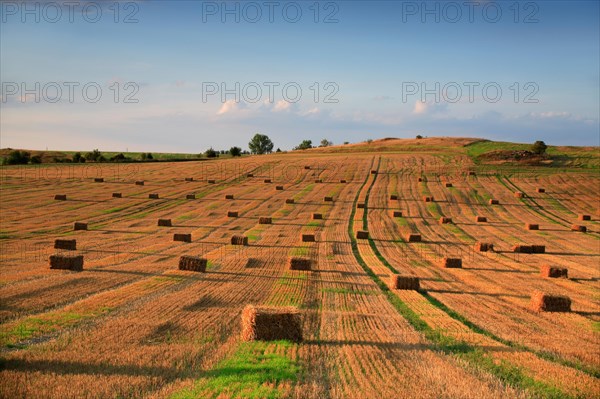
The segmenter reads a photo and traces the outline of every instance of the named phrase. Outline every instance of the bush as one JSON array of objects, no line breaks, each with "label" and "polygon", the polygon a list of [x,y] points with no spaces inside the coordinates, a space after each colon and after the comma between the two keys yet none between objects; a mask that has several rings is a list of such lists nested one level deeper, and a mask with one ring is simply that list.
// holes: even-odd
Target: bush
[{"label": "bush", "polygon": [[322,139],[320,143],[320,147],[327,147],[333,145],[333,142],[328,140],[329,139]]},{"label": "bush", "polygon": [[14,165],[25,164],[29,163],[30,158],[30,154],[28,152],[16,150],[17,151],[12,151],[7,158],[6,157],[5,163],[9,165]]},{"label": "bush", "polygon": [[545,154],[547,147],[547,145],[543,142],[545,141],[536,141],[532,146],[531,151],[536,154],[541,155]]},{"label": "bush", "polygon": [[343,143],[344,145],[348,145],[350,143],[348,141],[344,141]]},{"label": "bush", "polygon": [[146,159],[147,158],[149,160],[153,160],[154,158],[152,154],[153,153],[147,153]]},{"label": "bush", "polygon": [[229,149],[229,154],[233,157],[240,157],[242,153],[242,149],[239,147],[234,146]]},{"label": "bush", "polygon": [[97,149],[95,149],[91,152],[86,153],[85,158],[88,161],[96,161],[101,162],[100,158],[103,158],[103,160],[105,160],[100,151]]},{"label": "bush", "polygon": [[214,158],[218,157],[218,153],[211,147],[205,151],[205,156],[208,158]]},{"label": "bush", "polygon": [[279,148],[277,148],[276,152],[279,153],[283,151]]},{"label": "bush", "polygon": [[30,159],[31,164],[41,164],[42,162],[42,157],[39,155],[35,155],[37,156],[32,156]]},{"label": "bush", "polygon": [[418,135],[417,134],[416,139],[421,139],[424,137],[422,135]]},{"label": "bush", "polygon": [[313,148],[311,140],[303,140],[299,145],[293,148],[293,150],[303,150]]}]

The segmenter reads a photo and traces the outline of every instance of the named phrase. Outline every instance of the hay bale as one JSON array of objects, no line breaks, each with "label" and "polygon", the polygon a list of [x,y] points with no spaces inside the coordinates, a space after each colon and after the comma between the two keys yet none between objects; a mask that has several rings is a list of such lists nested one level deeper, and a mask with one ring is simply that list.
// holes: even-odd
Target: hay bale
[{"label": "hay bale", "polygon": [[529,253],[527,254],[533,253],[533,249],[531,245],[514,245],[512,249],[514,253]]},{"label": "hay bale", "polygon": [[285,202],[287,204],[294,204],[295,200],[290,198],[291,199],[286,199]]},{"label": "hay bale", "polygon": [[453,223],[452,218],[446,217],[440,217],[440,219],[438,221],[439,224],[451,224]]},{"label": "hay bale", "polygon": [[445,187],[449,188],[453,187],[453,184],[451,183],[445,183]]},{"label": "hay bale", "polygon": [[303,338],[302,331],[302,318],[296,307],[274,307],[247,305],[242,312],[242,330],[241,337],[242,341],[254,341],[258,340],[262,341],[285,340],[289,340],[293,342],[301,342]]},{"label": "hay bale", "polygon": [[206,181],[208,182],[206,183],[211,184],[216,184],[216,180],[212,179],[210,179]]},{"label": "hay bale", "polygon": [[441,267],[446,268],[462,268],[462,259],[460,258],[449,258],[445,257],[441,259],[440,263]]},{"label": "hay bale", "polygon": [[531,253],[538,254],[545,253],[545,245],[531,245]]},{"label": "hay bale", "polygon": [[377,170],[371,170],[370,174],[371,173],[373,175],[377,174],[378,173]]},{"label": "hay bale", "polygon": [[410,234],[406,234],[405,239],[406,242],[421,242],[422,240],[421,236],[420,234],[412,233],[408,233]]},{"label": "hay bale", "polygon": [[228,211],[227,213],[227,217],[234,218],[240,217],[239,216],[239,212],[237,211]]},{"label": "hay bale", "polygon": [[307,271],[311,270],[311,263],[310,259],[294,257],[289,258],[289,269],[292,270],[302,270]]},{"label": "hay bale", "polygon": [[152,193],[148,195],[148,198],[151,199],[159,199],[159,194],[155,193]]},{"label": "hay bale", "polygon": [[74,231],[83,230],[88,230],[88,223],[84,222],[75,222],[74,225]]},{"label": "hay bale", "polygon": [[556,295],[540,292],[542,291],[534,291],[531,296],[531,303],[530,303],[532,310],[540,312],[542,311],[547,312],[571,312],[571,301],[569,297],[560,295]]},{"label": "hay bale", "polygon": [[479,223],[482,222],[487,222],[487,217],[480,216],[476,216],[475,221]]},{"label": "hay bale", "polygon": [[474,176],[476,175],[475,171],[469,171],[468,174],[468,176]]},{"label": "hay bale", "polygon": [[306,170],[310,170],[311,168],[311,166],[304,166],[305,171]]},{"label": "hay bale", "polygon": [[192,241],[192,235],[189,233],[175,233],[173,237],[173,241],[177,241],[191,243]]},{"label": "hay bale", "polygon": [[329,196],[325,196],[324,198],[324,202],[333,202],[333,197]]},{"label": "hay bale", "polygon": [[491,205],[497,205],[499,204],[499,200],[495,199],[490,199],[488,203]]},{"label": "hay bale", "polygon": [[431,196],[424,196],[423,198],[424,202],[433,202],[434,200],[435,199]]},{"label": "hay bale", "polygon": [[112,193],[112,197],[115,198],[122,198],[122,193],[120,193],[114,192],[116,193]]},{"label": "hay bale", "polygon": [[67,196],[65,195],[58,194],[54,196],[54,200],[58,200],[65,201],[67,200]]},{"label": "hay bale", "polygon": [[64,255],[54,254],[49,257],[50,269],[61,269],[78,271],[82,271],[83,269],[84,258],[83,255]]},{"label": "hay bale", "polygon": [[494,245],[491,243],[477,242],[475,245],[475,251],[484,252],[493,251],[494,249]]},{"label": "hay bale", "polygon": [[254,176],[254,174],[250,173],[249,173],[245,176],[248,178],[253,178]]},{"label": "hay bale", "polygon": [[193,182],[194,180],[194,178],[192,177],[186,177],[185,180],[187,182]]},{"label": "hay bale", "polygon": [[270,179],[264,179],[264,183],[272,183],[272,180]]},{"label": "hay bale", "polygon": [[342,178],[339,182],[343,184],[347,183],[347,180],[343,179]]},{"label": "hay bale", "polygon": [[272,218],[270,217],[260,217],[259,220],[259,224],[272,224]]},{"label": "hay bale", "polygon": [[284,187],[282,186],[276,186],[276,190],[280,191],[284,190]]},{"label": "hay bale", "polygon": [[54,248],[57,249],[72,250],[76,250],[76,239],[56,239],[54,244]]},{"label": "hay bale", "polygon": [[545,193],[545,189],[543,188],[537,188],[537,193]]},{"label": "hay bale", "polygon": [[420,177],[416,180],[419,182],[423,182],[423,178],[421,177]]},{"label": "hay bale", "polygon": [[365,203],[358,203],[357,206],[358,209],[364,209],[365,207]]},{"label": "hay bale", "polygon": [[356,238],[359,239],[367,239],[369,238],[369,234],[368,231],[360,230],[358,232],[357,230]]},{"label": "hay bale", "polygon": [[316,241],[315,236],[314,234],[301,234],[301,241],[304,242],[314,242]]},{"label": "hay bale", "polygon": [[196,194],[187,194],[186,197],[186,199],[194,199],[196,198],[195,195]]},{"label": "hay bale", "polygon": [[228,200],[232,200],[234,199],[234,195],[232,194],[227,194],[226,196],[225,194],[225,199]]},{"label": "hay bale", "polygon": [[94,178],[94,182],[99,183],[105,182],[104,181],[104,179],[102,178]]},{"label": "hay bale", "polygon": [[526,230],[539,230],[539,224],[535,224],[527,223],[525,225]]},{"label": "hay bale", "polygon": [[524,198],[525,194],[522,192],[515,192],[514,195],[517,198]]},{"label": "hay bale", "polygon": [[235,235],[231,237],[231,245],[235,245],[246,246],[248,245],[248,237],[239,235]]},{"label": "hay bale", "polygon": [[135,185],[144,186],[145,182],[142,180],[138,180],[140,181],[135,181]]},{"label": "hay bale", "polygon": [[419,278],[414,276],[404,276],[395,274],[391,276],[389,285],[393,289],[408,290],[412,290],[419,291],[420,285]]},{"label": "hay bale", "polygon": [[583,221],[590,221],[591,219],[591,215],[584,214],[580,214],[579,216],[578,214],[578,220]]},{"label": "hay bale", "polygon": [[207,259],[196,256],[184,255],[180,257],[178,266],[179,270],[193,271],[198,272],[206,272],[207,263]]},{"label": "hay bale", "polygon": [[580,225],[575,225],[575,224],[571,226],[571,231],[583,232],[587,232],[587,230],[586,226]]},{"label": "hay bale", "polygon": [[401,217],[403,216],[402,211],[393,211],[393,217]]},{"label": "hay bale", "polygon": [[313,213],[312,215],[312,219],[315,220],[321,220],[323,219],[323,215],[320,213]]},{"label": "hay bale", "polygon": [[322,179],[316,179],[314,182],[318,184],[321,183],[322,183]]},{"label": "hay bale", "polygon": [[170,227],[172,226],[172,222],[171,219],[158,219],[158,226],[163,227]]},{"label": "hay bale", "polygon": [[553,278],[568,278],[568,270],[567,268],[563,268],[552,266],[545,264],[540,267],[540,274],[542,277]]},{"label": "hay bale", "polygon": [[390,200],[398,200],[398,196],[396,195],[390,195]]}]

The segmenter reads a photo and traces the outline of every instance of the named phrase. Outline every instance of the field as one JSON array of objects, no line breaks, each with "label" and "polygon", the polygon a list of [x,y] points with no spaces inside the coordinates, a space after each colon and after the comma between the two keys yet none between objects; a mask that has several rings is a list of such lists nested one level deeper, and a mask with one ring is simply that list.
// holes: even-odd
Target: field
[{"label": "field", "polygon": [[[600,181],[598,148],[550,148],[549,153],[556,162],[552,166],[488,165],[478,160],[480,153],[508,145],[464,140],[427,139],[400,144],[386,140],[313,151],[194,162],[122,164],[68,164],[2,168],[0,210],[0,398],[454,398],[600,398]],[[249,304],[299,308],[302,318],[303,341],[244,341],[240,338],[242,309]],[[571,298],[571,312],[539,312],[530,305],[534,290]],[[57,270],[49,268],[49,255],[73,252],[84,256],[84,271]],[[208,262],[205,274],[177,269],[181,255],[203,256]],[[393,274],[419,277],[421,290],[396,290],[387,284]],[[568,268],[568,278],[546,278],[540,275],[541,265]],[[289,270],[289,257],[309,258],[313,270]],[[545,254],[513,253],[514,245],[545,245]],[[76,239],[77,251],[54,250],[55,239]],[[443,258],[461,258],[462,268],[441,268]],[[493,252],[474,251],[476,242],[493,243]],[[248,246],[231,245],[232,235],[247,236]],[[191,233],[191,242],[173,241],[174,233]],[[74,222],[88,222],[88,230],[73,231]],[[422,242],[407,242],[408,233],[421,234]],[[315,242],[302,242],[301,234],[315,234]],[[171,219],[172,226],[157,226],[158,219]],[[357,239],[357,231],[368,230],[368,239]],[[272,224],[259,224],[259,217],[272,217]],[[572,231],[573,224],[586,226],[587,232]],[[538,224],[540,230],[526,230],[525,223]],[[439,224],[440,217],[451,218],[451,223]],[[581,214],[590,215],[592,220],[577,220]],[[228,217],[228,211],[238,211],[238,217]],[[476,222],[476,216],[486,217],[488,222]],[[54,200],[55,195],[66,195],[66,200]]]}]

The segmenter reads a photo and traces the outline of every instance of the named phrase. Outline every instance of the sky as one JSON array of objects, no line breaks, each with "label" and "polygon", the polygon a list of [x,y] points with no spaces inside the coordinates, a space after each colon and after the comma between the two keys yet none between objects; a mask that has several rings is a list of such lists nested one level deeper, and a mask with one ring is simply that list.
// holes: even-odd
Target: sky
[{"label": "sky", "polygon": [[234,145],[244,148],[255,133],[266,134],[284,151],[307,139],[316,144],[325,138],[337,144],[387,137],[442,136],[478,137],[502,141],[533,142],[539,139],[554,145],[600,145],[600,1],[266,1],[211,2],[201,1],[46,1],[28,2],[3,0],[0,4],[0,147],[37,149],[172,152],[201,153],[208,148],[227,149]]}]

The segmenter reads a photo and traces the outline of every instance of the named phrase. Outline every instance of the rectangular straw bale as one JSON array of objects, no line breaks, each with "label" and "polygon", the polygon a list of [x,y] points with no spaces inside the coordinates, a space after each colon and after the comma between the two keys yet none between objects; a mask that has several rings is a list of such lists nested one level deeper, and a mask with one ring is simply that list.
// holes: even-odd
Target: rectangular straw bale
[{"label": "rectangular straw bale", "polygon": [[208,179],[207,182],[209,184],[216,184],[216,180],[212,179]]},{"label": "rectangular straw bale", "polygon": [[194,178],[192,177],[186,177],[185,180],[187,182],[193,182],[194,180]]},{"label": "rectangular straw bale", "polygon": [[449,188],[453,187],[453,184],[451,183],[447,183],[449,182],[445,183],[445,187]]},{"label": "rectangular straw bale", "polygon": [[270,179],[264,179],[264,183],[272,183],[272,180]]},{"label": "rectangular straw bale", "polygon": [[295,200],[291,198],[287,198],[289,199],[286,199],[285,203],[288,204],[294,204]]},{"label": "rectangular straw bale", "polygon": [[75,222],[74,225],[74,231],[83,230],[88,230],[88,223],[84,222]]},{"label": "rectangular straw bale", "polygon": [[343,179],[342,178],[339,182],[343,184],[347,183],[347,180]]},{"label": "rectangular straw bale", "polygon": [[171,227],[172,225],[172,220],[170,219],[158,219],[158,224],[156,225],[163,227]]},{"label": "rectangular straw bale", "polygon": [[485,252],[492,251],[494,250],[494,246],[492,243],[478,242],[475,245],[475,250],[481,252]]},{"label": "rectangular straw bale", "polygon": [[323,182],[322,179],[316,179],[314,182],[318,184],[318,183],[322,183]]},{"label": "rectangular straw bale", "polygon": [[487,222],[487,217],[481,216],[476,216],[475,221],[479,223],[480,222]]},{"label": "rectangular straw bale", "polygon": [[537,188],[537,193],[545,193],[545,189],[543,188]]},{"label": "rectangular straw bale", "polygon": [[186,197],[186,199],[194,199],[196,198],[195,194],[187,194]]},{"label": "rectangular straw bale", "polygon": [[364,209],[365,207],[365,203],[358,203],[357,206],[358,209]]},{"label": "rectangular straw bale", "polygon": [[276,190],[280,191],[284,190],[284,186],[276,186]]},{"label": "rectangular straw bale", "polygon": [[584,214],[580,214],[578,217],[578,220],[583,221],[590,221],[591,219],[591,215]]},{"label": "rectangular straw bale", "polygon": [[304,258],[295,257],[291,257],[289,260],[289,266],[290,270],[307,270],[305,271],[311,270],[311,263],[310,259]]},{"label": "rectangular straw bale", "polygon": [[173,241],[177,241],[191,243],[192,241],[192,235],[189,233],[175,233],[173,237]]},{"label": "rectangular straw bale", "polygon": [[325,196],[324,199],[325,202],[333,202],[333,197],[329,196]]},{"label": "rectangular straw bale", "polygon": [[231,237],[231,245],[236,245],[247,246],[248,244],[248,237],[239,235],[235,235]]},{"label": "rectangular straw bale", "polygon": [[369,238],[369,234],[368,231],[360,230],[358,232],[357,230],[356,238],[359,239],[367,239]]},{"label": "rectangular straw bale", "polygon": [[571,226],[571,230],[573,231],[582,232],[587,232],[587,227],[582,225],[575,225],[575,224]]},{"label": "rectangular straw bale", "polygon": [[270,217],[260,217],[259,220],[259,224],[272,224],[272,218]]},{"label": "rectangular straw bale", "polygon": [[50,269],[62,269],[78,271],[82,271],[83,269],[84,259],[83,255],[72,255],[54,254],[49,257]]},{"label": "rectangular straw bale", "polygon": [[405,237],[406,242],[421,242],[422,240],[422,238],[420,234],[412,233],[407,233]]},{"label": "rectangular straw bale", "polygon": [[499,204],[499,200],[495,199],[490,199],[489,202],[490,205],[497,205]]},{"label": "rectangular straw bale", "polygon": [[312,215],[312,219],[315,220],[319,220],[323,219],[323,215],[320,213],[313,213]]},{"label": "rectangular straw bale", "polygon": [[254,176],[254,174],[250,173],[249,172],[246,176],[248,177],[246,178],[253,178]]},{"label": "rectangular straw bale", "polygon": [[532,309],[539,312],[571,312],[571,299],[566,296],[550,294],[539,291],[534,291],[531,296],[531,300],[530,304]]},{"label": "rectangular straw bale", "polygon": [[302,329],[302,318],[296,307],[272,307],[247,305],[242,312],[242,328],[241,339],[244,341],[254,341],[258,340],[262,341],[285,340],[289,340],[293,342],[301,342],[303,338]]},{"label": "rectangular straw bale", "polygon": [[76,250],[76,239],[56,239],[54,244],[54,248],[56,249],[71,250]]},{"label": "rectangular straw bale", "polygon": [[440,217],[440,219],[438,221],[439,224],[451,224],[453,223],[452,218],[446,217]]},{"label": "rectangular straw bale", "polygon": [[233,200],[234,199],[234,195],[232,194],[227,194],[226,196],[225,194],[225,199],[229,200]]},{"label": "rectangular straw bale", "polygon": [[104,182],[104,179],[102,178],[94,178],[94,182],[100,183]]},{"label": "rectangular straw bale", "polygon": [[239,216],[239,212],[237,211],[228,211],[227,213],[227,217],[234,218],[240,217]]},{"label": "rectangular straw bale", "polygon": [[135,185],[143,186],[146,183],[142,180],[137,180],[139,181],[135,181]]},{"label": "rectangular straw bale", "polygon": [[193,271],[198,272],[206,272],[207,263],[207,259],[195,256],[184,255],[180,257],[178,266],[179,270]]},{"label": "rectangular straw bale", "polygon": [[398,200],[398,196],[393,194],[391,195],[390,196],[390,200]]},{"label": "rectangular straw bale", "polygon": [[441,259],[440,264],[443,268],[462,268],[462,259],[460,258],[449,258],[445,257]]},{"label": "rectangular straw bale", "polygon": [[545,253],[545,245],[531,245],[531,253],[538,254]]},{"label": "rectangular straw bale", "polygon": [[377,170],[371,170],[370,174],[371,173],[373,175],[377,174]]},{"label": "rectangular straw bale", "polygon": [[65,195],[64,195],[59,194],[55,195],[54,199],[57,200],[65,201],[67,200],[67,196]]},{"label": "rectangular straw bale", "polygon": [[417,181],[419,182],[423,182],[423,178],[422,177],[418,177]]},{"label": "rectangular straw bale", "polygon": [[122,198],[122,193],[114,192],[116,193],[112,193],[112,197],[115,198]]},{"label": "rectangular straw bale", "polygon": [[393,217],[402,217],[403,215],[402,211],[393,211]]},{"label": "rectangular straw bale", "polygon": [[526,223],[525,227],[527,231],[528,230],[539,230],[539,224],[536,224]]},{"label": "rectangular straw bale", "polygon": [[390,286],[392,289],[409,290],[413,290],[418,291],[420,287],[420,282],[418,277],[412,276],[406,276],[395,274],[390,277]]},{"label": "rectangular straw bale", "polygon": [[423,198],[424,202],[433,202],[434,200],[432,196],[424,196]]},{"label": "rectangular straw bale", "polygon": [[316,241],[315,236],[314,234],[301,234],[301,241],[304,242],[314,242]]},{"label": "rectangular straw bale", "polygon": [[159,199],[159,194],[155,193],[152,193],[148,195],[148,198],[151,199]]},{"label": "rectangular straw bale", "polygon": [[311,166],[307,166],[309,165],[305,166],[304,167],[305,170],[310,170],[311,168]]},{"label": "rectangular straw bale", "polygon": [[545,264],[540,267],[540,275],[544,277],[551,278],[568,278],[568,269],[549,265]]}]

